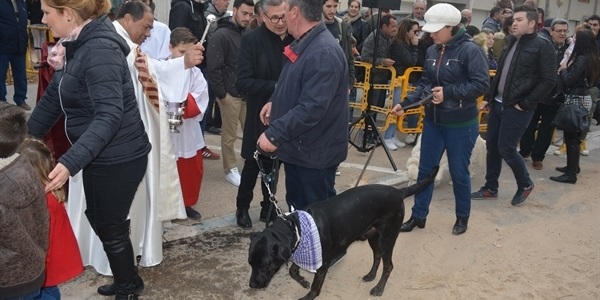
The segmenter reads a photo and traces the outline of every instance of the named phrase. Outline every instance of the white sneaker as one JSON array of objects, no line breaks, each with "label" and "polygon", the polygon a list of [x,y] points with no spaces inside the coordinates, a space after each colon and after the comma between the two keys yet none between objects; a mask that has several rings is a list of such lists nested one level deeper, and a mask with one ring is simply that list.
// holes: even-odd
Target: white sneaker
[{"label": "white sneaker", "polygon": [[397,147],[393,141],[393,137],[392,139],[384,139],[385,146],[390,150],[392,151],[397,150]]},{"label": "white sneaker", "polygon": [[416,140],[417,136],[416,134],[408,134],[405,138],[406,145],[407,144],[414,144]]},{"label": "white sneaker", "polygon": [[339,165],[336,169],[335,175],[338,176],[342,175],[341,174],[341,170],[340,172]]},{"label": "white sneaker", "polygon": [[398,147],[396,148],[402,148],[406,146],[406,143],[405,143],[401,141],[396,137],[395,136],[392,138],[392,142]]},{"label": "white sneaker", "polygon": [[225,178],[228,182],[237,187],[239,187],[241,179],[241,177],[238,171],[237,167],[235,167],[231,169],[229,173],[225,175]]}]

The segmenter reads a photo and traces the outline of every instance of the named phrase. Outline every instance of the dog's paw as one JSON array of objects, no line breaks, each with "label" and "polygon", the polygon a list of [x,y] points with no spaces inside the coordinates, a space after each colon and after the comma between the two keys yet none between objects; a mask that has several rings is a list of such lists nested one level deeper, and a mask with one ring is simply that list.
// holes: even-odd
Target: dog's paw
[{"label": "dog's paw", "polygon": [[310,288],[310,284],[307,280],[303,279],[297,282],[302,286],[302,287],[307,289]]},{"label": "dog's paw", "polygon": [[380,288],[378,284],[377,286],[376,286],[370,290],[370,295],[375,296],[382,296],[384,289],[385,288]]},{"label": "dog's paw", "polygon": [[374,280],[376,276],[376,273],[370,273],[366,275],[361,279],[366,282],[370,282]]}]

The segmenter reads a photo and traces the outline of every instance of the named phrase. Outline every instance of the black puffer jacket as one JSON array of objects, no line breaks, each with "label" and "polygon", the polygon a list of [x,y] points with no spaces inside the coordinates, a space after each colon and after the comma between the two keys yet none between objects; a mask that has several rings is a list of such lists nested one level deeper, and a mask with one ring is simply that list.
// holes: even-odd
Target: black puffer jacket
[{"label": "black puffer jacket", "polygon": [[204,4],[202,3],[190,0],[173,0],[171,3],[171,9],[169,13],[169,28],[172,30],[178,27],[184,27],[190,29],[196,38],[201,39],[205,28],[207,24],[206,18],[204,16]]},{"label": "black puffer jacket", "polygon": [[218,27],[214,34],[208,42],[208,47],[206,52],[206,56],[211,58],[207,61],[208,82],[217,98],[222,99],[228,94],[234,97],[240,97],[235,86],[236,80],[236,75],[238,56],[240,49],[242,32],[242,28],[232,22],[231,17],[227,17],[217,21]]},{"label": "black puffer jacket", "polygon": [[487,59],[483,49],[471,41],[471,37],[462,28],[446,45],[434,45],[428,48],[422,77],[417,83],[415,91],[409,93],[401,105],[403,107],[420,100],[423,93],[431,93],[431,88],[438,86],[443,87],[443,102],[437,105],[430,104],[426,108],[425,118],[431,119],[440,124],[449,124],[467,122],[478,116],[477,99],[488,90],[490,79]]},{"label": "black puffer jacket", "polygon": [[64,44],[66,49],[64,69],[55,72],[45,93],[33,112],[28,122],[29,132],[36,137],[43,137],[63,113],[67,135],[73,145],[59,160],[73,175],[89,164],[111,165],[135,160],[148,154],[151,147],[142,123],[126,58],[129,48],[125,40],[117,34],[109,19],[105,16],[91,22],[84,27],[76,40]]},{"label": "black puffer jacket", "polygon": [[[551,42],[535,33],[524,35],[521,37],[513,56],[507,76],[502,99],[502,103],[504,107],[509,107],[518,104],[524,110],[531,110],[535,109],[538,102],[548,97],[552,91],[555,84],[557,67],[555,49]],[[503,54],[498,63],[498,70],[495,77],[487,97],[488,101],[494,99],[497,94],[498,85],[504,66],[505,55],[517,40],[512,36],[508,36],[506,44],[502,51]]]}]

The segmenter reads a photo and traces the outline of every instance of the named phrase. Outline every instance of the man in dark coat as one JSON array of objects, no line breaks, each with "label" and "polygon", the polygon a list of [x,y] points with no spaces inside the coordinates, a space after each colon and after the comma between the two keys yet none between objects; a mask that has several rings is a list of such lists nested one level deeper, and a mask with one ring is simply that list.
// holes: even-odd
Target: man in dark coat
[{"label": "man in dark coat", "polygon": [[[262,15],[257,18],[263,18],[262,25],[255,30],[242,36],[241,50],[239,54],[236,87],[239,93],[246,99],[247,105],[246,120],[243,135],[241,156],[246,160],[241,174],[241,181],[237,196],[237,224],[242,228],[252,228],[252,223],[248,211],[259,171],[258,163],[253,157],[258,137],[265,131],[266,126],[261,123],[259,117],[260,110],[268,101],[274,90],[282,68],[282,55],[284,48],[293,41],[293,37],[287,33],[287,25],[283,19],[285,15],[284,0],[261,0]],[[263,196],[261,204],[260,221],[268,221],[268,212],[270,204],[268,191],[265,185],[261,184]],[[265,172],[269,173],[273,166],[273,160],[261,155],[260,158]]]}]

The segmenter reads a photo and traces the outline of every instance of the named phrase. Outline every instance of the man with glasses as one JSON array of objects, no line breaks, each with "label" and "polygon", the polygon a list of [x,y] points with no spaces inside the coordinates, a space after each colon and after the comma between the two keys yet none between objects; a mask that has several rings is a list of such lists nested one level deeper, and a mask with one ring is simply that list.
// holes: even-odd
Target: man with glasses
[{"label": "man with glasses", "polygon": [[[519,152],[522,157],[526,158],[531,156],[532,161],[532,165],[535,170],[542,170],[544,166],[542,162],[549,147],[552,141],[553,127],[551,123],[556,115],[560,104],[557,100],[557,90],[556,85],[550,95],[550,96],[542,98],[538,103],[528,127],[521,138],[520,143],[520,150]],[[556,69],[558,70],[560,63],[569,44],[567,40],[568,30],[568,21],[558,18],[551,21],[550,30],[551,41],[553,42],[557,62]]]},{"label": "man with glasses", "polygon": [[[236,86],[238,93],[244,97],[247,107],[242,143],[241,155],[245,160],[241,175],[241,182],[238,190],[236,204],[237,209],[236,213],[237,225],[244,229],[252,228],[252,222],[248,212],[259,172],[259,166],[253,156],[258,138],[265,131],[266,126],[261,123],[259,114],[261,109],[269,100],[275,89],[276,84],[282,69],[283,51],[294,39],[287,31],[287,24],[285,20],[285,5],[284,0],[261,0],[260,4],[262,13],[256,17],[262,19],[262,25],[253,31],[242,36],[239,56],[238,63]],[[269,210],[272,206],[269,199],[269,193],[265,185],[261,183],[262,195],[260,221],[266,222],[273,218],[276,214],[273,207],[269,216]],[[269,174],[272,170],[274,161],[268,157],[260,155],[264,173]]]}]

